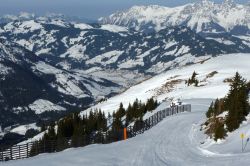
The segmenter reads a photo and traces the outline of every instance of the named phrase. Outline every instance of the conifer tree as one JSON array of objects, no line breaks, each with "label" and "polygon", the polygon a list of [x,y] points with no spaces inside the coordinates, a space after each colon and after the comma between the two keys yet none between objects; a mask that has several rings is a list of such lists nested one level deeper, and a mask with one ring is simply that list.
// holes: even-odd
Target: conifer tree
[{"label": "conifer tree", "polygon": [[230,85],[230,90],[227,96],[226,101],[226,107],[228,110],[228,115],[226,120],[226,124],[229,131],[232,131],[238,128],[240,124],[244,119],[245,121],[245,116],[249,113],[248,94],[246,82],[246,80],[242,78],[242,76],[237,72],[233,79],[232,83]]},{"label": "conifer tree", "polygon": [[129,104],[129,105],[126,112],[126,126],[130,125],[129,124],[133,119],[133,109],[130,103]]},{"label": "conifer tree", "polygon": [[206,117],[209,118],[213,116],[214,114],[214,103],[212,102],[207,112],[206,113]]},{"label": "conifer tree", "polygon": [[124,108],[122,103],[121,102],[119,108],[117,112],[119,112],[120,115],[118,116],[122,117],[125,116],[126,112],[126,110]]},{"label": "conifer tree", "polygon": [[219,121],[216,117],[215,124],[214,128],[215,126],[214,131],[214,140],[217,141],[219,139],[224,139],[226,135],[226,131],[224,127],[224,123]]}]

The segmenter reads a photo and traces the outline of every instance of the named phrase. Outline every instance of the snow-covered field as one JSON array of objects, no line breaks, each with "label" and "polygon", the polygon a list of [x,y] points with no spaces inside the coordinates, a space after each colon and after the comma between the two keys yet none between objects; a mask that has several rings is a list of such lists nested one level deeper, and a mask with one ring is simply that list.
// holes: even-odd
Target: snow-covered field
[{"label": "snow-covered field", "polygon": [[29,105],[29,108],[34,111],[35,111],[36,114],[40,114],[46,111],[66,111],[66,109],[49,101],[47,100],[46,100],[41,99],[37,100],[33,103]]},{"label": "snow-covered field", "polygon": [[[211,99],[189,99],[184,102],[192,104],[192,113],[184,113],[169,117],[166,118],[156,126],[142,134],[128,140],[105,145],[91,145],[83,148],[69,149],[59,153],[49,154],[43,154],[32,158],[1,163],[4,166],[18,166],[37,165],[58,166],[62,164],[66,166],[95,165],[109,166],[120,165],[137,165],[150,166],[154,165],[187,166],[192,166],[211,165],[220,166],[224,165],[228,166],[243,165],[248,165],[250,162],[250,146],[247,146],[245,153],[241,154],[241,140],[237,133],[232,134],[232,136],[235,141],[230,141],[231,137],[226,143],[216,144],[217,148],[222,150],[218,151],[209,147],[205,147],[201,144],[202,136],[196,129],[200,128],[199,126],[205,118],[204,114],[210,104]],[[234,151],[228,152],[226,147],[233,147]],[[250,127],[250,123],[246,124],[246,126]]]},{"label": "snow-covered field", "polygon": [[15,128],[10,131],[13,133],[17,133],[21,135],[25,135],[26,131],[30,129],[40,130],[40,127],[36,127],[38,126],[34,123],[31,124],[23,125],[22,125]]},{"label": "snow-covered field", "polygon": [[[111,112],[111,113],[119,107],[119,104],[121,101],[126,108],[130,102],[131,103],[137,98],[140,100],[145,101],[149,98],[153,96],[160,101],[165,99],[178,98],[182,99],[199,98],[217,98],[224,97],[227,93],[229,89],[229,83],[225,81],[225,80],[234,76],[237,71],[244,77],[250,81],[250,54],[228,54],[209,59],[207,61],[203,61],[194,65],[180,67],[163,73],[145,81],[137,85],[133,86],[123,93],[122,93],[107,100],[106,102],[100,103],[94,106],[83,112],[87,112],[92,109],[98,108],[106,112]],[[189,86],[185,85],[185,80],[189,80],[195,70],[198,74],[197,78],[200,82],[199,87]]]}]

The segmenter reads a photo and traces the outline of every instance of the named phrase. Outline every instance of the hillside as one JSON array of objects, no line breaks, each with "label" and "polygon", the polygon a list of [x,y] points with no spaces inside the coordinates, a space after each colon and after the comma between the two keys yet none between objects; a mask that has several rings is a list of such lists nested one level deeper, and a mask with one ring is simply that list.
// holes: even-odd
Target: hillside
[{"label": "hillside", "polygon": [[[114,93],[120,90],[121,86],[106,79],[87,75],[85,74],[79,74],[64,70],[50,64],[43,59],[18,44],[1,39],[0,42],[0,66],[1,70],[0,75],[0,114],[0,125],[3,129],[9,126],[15,126],[25,124],[34,123],[43,120],[48,121],[57,119],[72,111],[76,111],[85,108],[95,100],[96,96],[102,96],[112,92]],[[9,128],[4,132],[9,132]]]},{"label": "hillside", "polygon": [[[61,165],[62,161],[66,165],[135,165],[192,165],[197,166],[209,164],[219,166],[224,165],[233,166],[239,164],[249,164],[249,154],[250,150],[249,145],[246,150],[246,153],[242,154],[239,146],[241,143],[238,133],[242,131],[249,131],[249,120],[246,126],[236,133],[232,134],[230,138],[224,143],[206,147],[201,144],[204,135],[199,135],[199,130],[201,122],[205,119],[205,112],[210,105],[211,99],[193,99],[189,100],[183,100],[187,103],[192,103],[192,113],[185,113],[175,116],[168,117],[150,130],[142,134],[128,140],[105,145],[91,145],[83,148],[69,149],[63,152],[52,154],[45,154],[28,159],[7,162],[2,164],[4,166],[16,166],[14,165],[22,166],[35,164],[39,166],[44,164],[54,166]],[[229,150],[232,147],[234,151]]]},{"label": "hillside", "polygon": [[[222,55],[218,57],[202,60],[193,65],[189,65],[181,67],[178,67],[169,71],[167,71],[130,88],[126,91],[120,94],[109,99],[105,102],[96,105],[87,110],[98,108],[102,109],[103,111],[112,112],[118,108],[121,100],[126,108],[130,102],[131,103],[137,98],[144,101],[152,96],[156,98],[160,101],[167,99],[174,99],[209,98],[213,98],[224,97],[227,93],[229,89],[229,82],[226,80],[232,78],[237,71],[243,75],[246,79],[250,80],[250,74],[248,68],[249,66],[250,54],[230,54],[226,55]],[[197,77],[200,82],[198,87],[192,86],[187,86],[185,83],[186,80],[191,77],[194,71],[198,73]]]}]

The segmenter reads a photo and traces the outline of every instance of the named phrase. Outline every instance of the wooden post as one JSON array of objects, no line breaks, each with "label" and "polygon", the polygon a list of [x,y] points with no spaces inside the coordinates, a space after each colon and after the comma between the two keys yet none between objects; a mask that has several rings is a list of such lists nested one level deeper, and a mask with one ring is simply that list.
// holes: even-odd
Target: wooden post
[{"label": "wooden post", "polygon": [[4,151],[2,147],[1,150],[1,154],[0,158],[1,156],[0,161],[4,161],[3,156],[3,151]]},{"label": "wooden post", "polygon": [[28,159],[29,157],[29,143],[27,143],[26,146],[26,155]]},{"label": "wooden post", "polygon": [[21,154],[20,153],[21,149],[20,151],[20,144],[18,147],[19,157],[20,160],[21,158]]},{"label": "wooden post", "polygon": [[123,132],[124,138],[125,141],[127,138],[127,128],[124,128]]},{"label": "wooden post", "polygon": [[12,149],[12,147],[10,147],[10,160],[13,160]]},{"label": "wooden post", "polygon": [[156,114],[156,125],[158,122],[158,111]]}]

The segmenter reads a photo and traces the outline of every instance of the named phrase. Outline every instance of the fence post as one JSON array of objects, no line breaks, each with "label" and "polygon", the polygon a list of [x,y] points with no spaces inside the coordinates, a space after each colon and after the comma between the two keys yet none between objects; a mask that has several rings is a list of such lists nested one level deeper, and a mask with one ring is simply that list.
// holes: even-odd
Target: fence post
[{"label": "fence post", "polygon": [[0,152],[0,161],[4,161],[3,160],[2,157],[3,159],[2,149],[1,147]]},{"label": "fence post", "polygon": [[13,156],[12,155],[12,146],[10,149],[10,159],[11,161]]},{"label": "fence post", "polygon": [[157,112],[157,125],[159,121],[159,112]]},{"label": "fence post", "polygon": [[26,153],[27,159],[29,156],[29,148],[28,147],[29,143],[27,143],[26,146]]},{"label": "fence post", "polygon": [[45,140],[42,142],[44,142],[43,147],[43,153],[45,153]]},{"label": "fence post", "polygon": [[150,127],[154,126],[153,125],[153,116],[151,116],[150,119]]},{"label": "fence post", "polygon": [[18,147],[19,157],[19,159],[21,159],[20,148],[20,144]]},{"label": "fence post", "polygon": [[3,148],[1,148],[1,154],[0,152],[1,157],[0,155],[0,161],[3,161]]},{"label": "fence post", "polygon": [[124,138],[125,141],[127,138],[127,128],[124,128],[123,132]]}]

